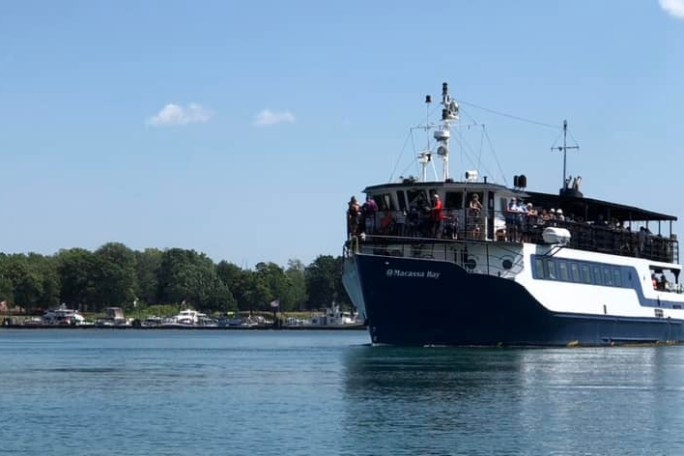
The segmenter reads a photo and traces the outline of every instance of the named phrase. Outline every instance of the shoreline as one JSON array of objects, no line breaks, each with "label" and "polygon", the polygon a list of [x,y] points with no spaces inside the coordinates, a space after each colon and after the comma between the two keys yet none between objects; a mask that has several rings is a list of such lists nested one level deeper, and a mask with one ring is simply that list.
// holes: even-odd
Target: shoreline
[{"label": "shoreline", "polygon": [[336,326],[294,326],[290,327],[286,326],[278,327],[273,326],[231,327],[191,326],[164,327],[160,326],[112,326],[82,325],[70,326],[66,325],[2,325],[0,329],[15,330],[27,329],[28,330],[47,330],[51,329],[66,330],[83,330],[87,329],[106,330],[150,330],[154,331],[181,330],[185,331],[190,330],[229,331],[235,330],[242,331],[261,331],[265,330],[280,331],[304,331],[308,330],[317,331],[325,330],[334,331],[351,331],[366,330],[368,326],[360,325]]}]

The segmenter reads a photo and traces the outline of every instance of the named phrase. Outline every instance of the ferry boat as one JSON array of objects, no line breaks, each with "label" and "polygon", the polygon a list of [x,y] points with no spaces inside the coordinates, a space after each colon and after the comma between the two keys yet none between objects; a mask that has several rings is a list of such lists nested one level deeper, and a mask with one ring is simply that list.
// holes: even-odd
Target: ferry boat
[{"label": "ferry boat", "polygon": [[[433,130],[435,149],[418,155],[423,167],[423,179],[413,178],[367,187],[364,191],[372,209],[362,214],[354,197],[348,206],[343,285],[362,317],[366,320],[372,343],[421,346],[554,346],[677,343],[684,342],[684,297],[680,276],[678,239],[672,231],[675,216],[585,196],[580,189],[581,178],[566,178],[565,155],[567,148],[567,121],[563,127],[564,180],[559,193],[528,192],[526,176],[515,176],[513,188],[480,178],[476,171],[466,171],[460,180],[449,176],[448,164],[451,130],[459,119],[459,106],[442,84],[442,117]],[[433,155],[443,160],[442,179],[427,181],[425,168]]]}]

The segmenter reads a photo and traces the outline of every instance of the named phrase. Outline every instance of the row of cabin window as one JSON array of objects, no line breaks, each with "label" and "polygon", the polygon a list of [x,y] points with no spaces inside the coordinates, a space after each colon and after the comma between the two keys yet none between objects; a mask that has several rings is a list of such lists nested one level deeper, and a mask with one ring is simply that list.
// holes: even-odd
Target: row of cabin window
[{"label": "row of cabin window", "polygon": [[[400,190],[396,192],[399,210],[408,210],[410,205],[421,199],[425,202],[430,203],[430,196],[437,192],[437,188],[425,190],[423,189],[416,189]],[[444,208],[448,210],[451,209],[462,209],[471,199],[474,194],[478,195],[480,202],[484,201],[484,192],[466,192],[465,196],[463,192],[446,192],[444,196]],[[392,200],[390,192],[382,194],[372,195],[381,210],[397,210]],[[505,200],[502,199],[502,207],[505,207]]]},{"label": "row of cabin window", "polygon": [[623,278],[621,268],[617,266],[602,264],[551,258],[535,258],[535,262],[534,277],[540,279],[562,281],[616,287],[625,287],[629,286]]}]

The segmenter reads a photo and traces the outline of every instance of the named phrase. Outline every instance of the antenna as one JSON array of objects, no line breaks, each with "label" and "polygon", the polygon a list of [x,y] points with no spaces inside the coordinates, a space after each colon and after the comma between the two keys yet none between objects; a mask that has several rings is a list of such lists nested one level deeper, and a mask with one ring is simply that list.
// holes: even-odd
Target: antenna
[{"label": "antenna", "polygon": [[425,96],[426,110],[426,123],[424,127],[427,137],[427,146],[425,150],[418,154],[418,161],[421,165],[422,169],[422,180],[425,182],[427,178],[427,168],[432,162],[433,171],[435,167],[432,159],[433,153],[431,147],[430,131],[434,129],[433,137],[437,141],[436,154],[442,158],[443,162],[443,180],[447,181],[449,177],[448,157],[449,153],[450,126],[451,122],[459,119],[459,108],[457,103],[449,96],[447,83],[442,83],[442,117],[440,126],[431,125],[429,121],[430,109],[432,98],[429,94]]},{"label": "antenna", "polygon": [[567,149],[579,149],[579,145],[571,146],[567,146],[567,130],[568,124],[567,120],[563,120],[563,146],[553,147],[552,146],[551,150],[558,150],[563,152],[563,172],[562,189],[566,189],[568,186],[566,179],[567,155]]},{"label": "antenna", "polygon": [[430,112],[430,106],[432,102],[431,94],[430,96],[429,94],[425,96],[426,112],[426,118],[425,129],[427,140],[427,145],[426,150],[430,152],[430,136],[429,132],[430,128],[429,116]]},{"label": "antenna", "polygon": [[432,162],[432,154],[429,150],[422,152],[418,155],[418,160],[421,165],[422,169],[422,182],[427,182],[427,168],[428,164]]}]

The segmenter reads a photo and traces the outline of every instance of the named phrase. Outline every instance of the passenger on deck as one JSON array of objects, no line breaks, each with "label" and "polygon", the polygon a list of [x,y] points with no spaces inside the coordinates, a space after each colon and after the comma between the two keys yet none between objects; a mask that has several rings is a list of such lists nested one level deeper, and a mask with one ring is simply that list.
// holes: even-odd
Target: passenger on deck
[{"label": "passenger on deck", "polygon": [[517,202],[516,198],[511,198],[507,204],[505,216],[506,232],[509,241],[515,241],[516,237],[517,237],[516,220],[518,210]]},{"label": "passenger on deck", "polygon": [[556,212],[556,220],[562,222],[566,221],[565,220],[565,216],[564,218],[563,212],[561,208],[558,208]]},{"label": "passenger on deck", "polygon": [[479,216],[480,212],[482,209],[482,204],[479,200],[479,196],[477,194],[473,194],[471,198],[471,200],[469,204],[469,208],[471,212]]},{"label": "passenger on deck", "polygon": [[538,217],[538,225],[542,225],[546,224],[549,220],[549,214],[547,210],[546,209],[542,209],[542,210]]},{"label": "passenger on deck", "polygon": [[664,273],[662,275],[661,273],[660,279],[658,282],[658,289],[662,291],[668,291],[668,283]]},{"label": "passenger on deck", "polygon": [[509,213],[513,213],[517,212],[517,202],[516,198],[511,198],[508,203],[507,208],[507,212]]},{"label": "passenger on deck", "polygon": [[556,210],[553,208],[551,208],[548,213],[548,219],[547,224],[550,225],[555,226],[556,216]]},{"label": "passenger on deck", "polygon": [[538,225],[539,215],[537,210],[532,203],[528,203],[526,207],[526,215],[524,223],[523,234],[524,241],[529,242],[531,239],[530,234],[533,230]]},{"label": "passenger on deck", "polygon": [[528,209],[526,204],[522,199],[518,198],[517,201],[518,202],[517,207],[516,223],[517,235],[518,237],[517,242],[521,241],[527,228],[527,215]]},{"label": "passenger on deck", "polygon": [[480,239],[482,232],[480,226],[480,216],[482,208],[482,204],[479,200],[479,196],[476,194],[472,194],[471,199],[469,204],[468,215],[468,220],[469,230],[473,239]]},{"label": "passenger on deck", "polygon": [[347,217],[348,237],[350,238],[359,234],[359,224],[360,220],[361,208],[355,196],[352,196],[348,204]]},{"label": "passenger on deck", "polygon": [[441,228],[442,222],[444,218],[443,209],[443,204],[440,199],[438,194],[434,193],[432,197],[432,204],[430,216],[431,224],[431,235],[435,237],[441,237]]},{"label": "passenger on deck", "polygon": [[413,203],[410,207],[406,217],[407,230],[409,236],[419,236],[420,221],[420,217],[419,210]]},{"label": "passenger on deck", "polygon": [[394,234],[399,235],[397,236],[402,236],[406,235],[406,226],[407,216],[406,211],[402,210],[394,212],[394,221],[395,227]]},{"label": "passenger on deck", "polygon": [[511,198],[508,205],[506,217],[508,241],[519,242],[521,239],[524,225],[526,222],[527,207],[521,199]]},{"label": "passenger on deck", "polygon": [[361,211],[363,219],[364,231],[368,233],[375,233],[376,223],[376,216],[378,209],[377,203],[370,195],[366,197],[366,201],[361,208]]},{"label": "passenger on deck", "polygon": [[395,221],[392,212],[393,211],[385,210],[380,212],[381,216],[380,223],[380,233],[384,235],[396,234],[394,232],[395,228]]},{"label": "passenger on deck", "polygon": [[443,224],[442,233],[443,237],[450,239],[457,239],[457,232],[458,220],[455,214],[451,211],[449,211],[443,221],[442,226]]}]

